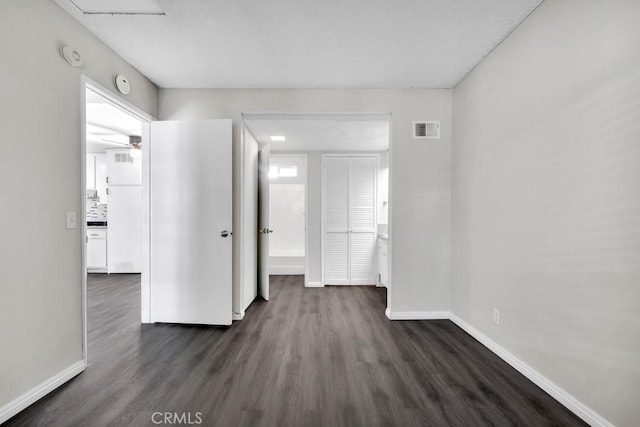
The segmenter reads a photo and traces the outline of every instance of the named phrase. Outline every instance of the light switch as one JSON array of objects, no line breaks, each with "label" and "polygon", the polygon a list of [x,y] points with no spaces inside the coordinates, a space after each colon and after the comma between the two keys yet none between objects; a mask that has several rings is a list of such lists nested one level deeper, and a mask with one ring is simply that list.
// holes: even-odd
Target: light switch
[{"label": "light switch", "polygon": [[77,216],[75,211],[70,211],[66,213],[66,228],[69,229],[76,229],[77,227]]}]

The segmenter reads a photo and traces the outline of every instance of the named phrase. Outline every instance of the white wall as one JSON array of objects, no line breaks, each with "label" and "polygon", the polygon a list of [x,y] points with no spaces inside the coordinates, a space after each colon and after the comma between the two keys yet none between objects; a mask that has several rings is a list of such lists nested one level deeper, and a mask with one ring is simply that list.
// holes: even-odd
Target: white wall
[{"label": "white wall", "polygon": [[[454,90],[452,311],[617,426],[636,426],[640,417],[638,398],[640,377],[640,127],[640,2],[630,0],[602,1],[557,0],[545,2]],[[501,309],[501,325],[492,324],[492,308]]]},{"label": "white wall", "polygon": [[[307,179],[306,164],[307,160],[306,155],[294,154],[276,154],[272,152],[270,158],[270,167],[297,167],[298,173],[296,177],[284,177],[270,178],[269,211],[269,227],[273,232],[269,238],[269,274],[305,274],[305,258],[306,194],[306,183]],[[270,147],[273,151],[277,144],[273,143]]]},{"label": "white wall", "polygon": [[[393,226],[391,242],[393,287],[388,304],[393,312],[444,310],[449,308],[450,202],[450,177],[451,110],[452,90],[342,90],[178,89],[160,89],[160,119],[200,119],[226,117],[232,118],[235,124],[234,141],[239,141],[238,127],[242,112],[301,112],[308,113],[337,112],[392,113],[392,151],[390,157],[391,214]],[[442,140],[412,140],[411,135],[411,120],[441,119],[442,127]],[[238,166],[240,150],[236,145],[235,161]],[[235,210],[239,208],[238,191],[236,191]],[[235,187],[239,191],[237,171]],[[236,220],[234,230],[239,228]]]},{"label": "white wall", "polygon": [[271,257],[276,256],[291,256],[304,257],[305,253],[305,184],[297,184],[271,183],[269,193],[269,226],[273,231],[269,240],[269,254]]},{"label": "white wall", "polygon": [[389,198],[389,159],[388,152],[378,153],[377,189],[377,220],[378,224],[388,224],[388,212],[389,208],[388,204]]},{"label": "white wall", "polygon": [[[0,114],[3,118],[0,152],[0,184],[2,199],[0,210],[0,270],[2,274],[2,295],[0,299],[0,324],[4,325],[0,345],[0,408],[34,387],[82,359],[81,266],[81,226],[74,230],[65,230],[65,212],[77,211],[79,222],[84,200],[80,188],[82,174],[80,152],[80,106],[81,72],[108,88],[112,88],[112,78],[117,73],[127,74],[133,90],[126,100],[154,116],[157,112],[157,88],[59,8],[48,0],[0,1],[0,50],[3,56],[0,65]],[[85,65],[81,68],[72,68],[61,59],[58,50],[61,43],[68,43],[83,52]]]},{"label": "white wall", "polygon": [[[269,237],[269,267],[270,274],[304,274],[305,256],[305,184],[283,183],[271,183],[269,193],[269,227],[274,231]],[[300,268],[288,268],[291,264],[291,260],[295,266]]]},{"label": "white wall", "polygon": [[270,157],[270,168],[291,167],[297,167],[297,177],[270,177],[269,197],[269,227],[274,231],[269,238],[269,256],[290,256],[305,257],[305,228],[306,156],[284,155],[277,155],[272,153]]}]

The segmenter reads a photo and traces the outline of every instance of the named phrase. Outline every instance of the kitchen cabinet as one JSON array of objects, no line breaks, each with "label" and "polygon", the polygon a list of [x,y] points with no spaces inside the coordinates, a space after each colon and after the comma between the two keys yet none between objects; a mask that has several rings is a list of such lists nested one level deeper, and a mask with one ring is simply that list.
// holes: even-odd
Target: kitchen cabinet
[{"label": "kitchen cabinet", "polygon": [[107,203],[107,158],[105,153],[88,153],[86,159],[86,189],[96,189],[101,203]]},{"label": "kitchen cabinet", "polygon": [[107,228],[87,228],[87,256],[86,263],[88,272],[107,272]]},{"label": "kitchen cabinet", "polygon": [[87,153],[86,158],[86,189],[96,189],[95,178],[95,155],[92,153]]},{"label": "kitchen cabinet", "polygon": [[105,153],[95,153],[95,188],[97,191],[99,199],[101,203],[108,203],[107,180],[107,159]]}]

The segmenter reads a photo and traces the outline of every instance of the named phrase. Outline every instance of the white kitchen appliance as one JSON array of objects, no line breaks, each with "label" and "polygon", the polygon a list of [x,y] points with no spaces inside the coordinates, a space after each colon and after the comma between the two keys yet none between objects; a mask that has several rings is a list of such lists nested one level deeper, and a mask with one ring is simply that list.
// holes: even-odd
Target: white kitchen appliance
[{"label": "white kitchen appliance", "polygon": [[108,273],[140,273],[142,269],[142,193],[141,188],[142,166],[141,150],[130,148],[107,149],[107,166],[108,218],[107,249]]}]

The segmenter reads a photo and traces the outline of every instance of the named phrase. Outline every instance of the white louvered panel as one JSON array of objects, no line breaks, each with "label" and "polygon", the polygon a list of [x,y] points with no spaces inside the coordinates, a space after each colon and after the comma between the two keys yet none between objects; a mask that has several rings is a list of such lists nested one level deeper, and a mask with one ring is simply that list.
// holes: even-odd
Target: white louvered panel
[{"label": "white louvered panel", "polygon": [[348,231],[348,226],[349,191],[348,193],[349,163],[347,158],[327,158],[325,162],[325,226],[327,231]]},{"label": "white louvered panel", "polygon": [[362,231],[376,230],[376,157],[354,157],[350,159],[349,189],[350,223],[351,230]]},{"label": "white louvered panel", "polygon": [[350,232],[351,240],[350,250],[351,278],[351,284],[357,285],[372,284],[376,284],[376,261],[375,256],[376,240],[376,236],[375,232]]},{"label": "white louvered panel", "polygon": [[338,233],[332,232],[325,233],[324,250],[324,280],[325,284],[332,285],[349,284],[349,259],[348,248],[349,244],[348,239],[348,232],[342,232]]}]

